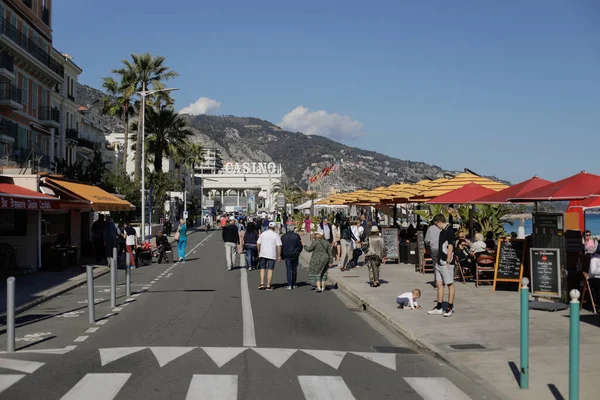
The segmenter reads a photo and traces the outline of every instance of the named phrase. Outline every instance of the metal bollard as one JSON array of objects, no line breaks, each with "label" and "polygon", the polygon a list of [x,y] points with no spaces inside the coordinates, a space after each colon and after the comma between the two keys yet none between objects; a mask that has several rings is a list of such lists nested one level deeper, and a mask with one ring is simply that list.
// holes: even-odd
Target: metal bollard
[{"label": "metal bollard", "polygon": [[95,309],[94,290],[94,286],[93,265],[86,265],[87,278],[88,294],[88,303],[89,323],[93,325],[96,321],[95,318]]},{"label": "metal bollard", "polygon": [[126,296],[129,297],[131,296],[131,269],[130,265],[126,265]]},{"label": "metal bollard", "polygon": [[110,293],[111,301],[111,307],[114,308],[116,307],[116,297],[117,275],[117,248],[113,247],[112,255],[113,255],[111,263],[110,279],[111,281],[111,295]]},{"label": "metal bollard", "polygon": [[570,336],[569,371],[569,400],[579,400],[579,364],[580,342],[580,332],[579,328],[580,322],[580,293],[576,288],[570,291]]},{"label": "metal bollard", "polygon": [[15,352],[15,278],[10,276],[7,280],[7,353]]},{"label": "metal bollard", "polygon": [[523,278],[520,293],[521,312],[520,335],[521,340],[520,347],[520,362],[521,366],[520,371],[520,379],[519,383],[521,389],[528,389],[529,385],[529,290],[528,286],[529,282],[528,278]]}]

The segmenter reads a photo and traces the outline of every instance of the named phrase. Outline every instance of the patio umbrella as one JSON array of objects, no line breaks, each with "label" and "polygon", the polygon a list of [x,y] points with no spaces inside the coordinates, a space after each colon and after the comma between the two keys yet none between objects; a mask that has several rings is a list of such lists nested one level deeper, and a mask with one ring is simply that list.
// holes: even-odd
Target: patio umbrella
[{"label": "patio umbrella", "polygon": [[497,181],[468,172],[463,172],[452,178],[446,180],[422,192],[417,196],[411,199],[411,201],[417,201],[426,202],[451,191],[462,187],[470,183],[475,183],[486,188],[498,191],[507,188],[507,185]]},{"label": "patio umbrella", "polygon": [[551,183],[553,182],[550,181],[535,176],[520,183],[507,188],[484,196],[471,202],[471,204],[504,204],[508,203],[508,199],[511,198],[517,197],[523,193],[536,189]]},{"label": "patio umbrella", "polygon": [[591,197],[581,200],[574,200],[570,201],[569,205],[566,211],[565,215],[568,213],[576,213],[579,224],[580,229],[582,233],[585,228],[585,211],[589,209],[595,209],[600,208],[600,197]]},{"label": "patio umbrella", "polygon": [[559,181],[531,190],[508,199],[508,201],[515,202],[550,201],[580,200],[595,196],[600,196],[600,176],[592,174],[583,171],[577,174]]},{"label": "patio umbrella", "polygon": [[459,188],[441,195],[427,202],[429,204],[472,204],[474,199],[477,199],[483,196],[494,194],[497,193],[492,189],[490,189],[475,183],[469,183]]}]

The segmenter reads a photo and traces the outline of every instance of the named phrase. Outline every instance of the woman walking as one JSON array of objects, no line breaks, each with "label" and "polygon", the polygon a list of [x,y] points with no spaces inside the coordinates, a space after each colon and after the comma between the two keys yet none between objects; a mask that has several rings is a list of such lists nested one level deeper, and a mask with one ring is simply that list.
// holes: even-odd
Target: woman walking
[{"label": "woman walking", "polygon": [[258,265],[258,261],[257,242],[259,235],[257,225],[253,222],[249,222],[243,238],[243,244],[246,256],[247,261],[246,265],[247,265],[248,270],[256,269]]},{"label": "woman walking", "polygon": [[323,238],[323,231],[319,231],[315,234],[315,238],[309,246],[305,246],[305,251],[313,253],[310,259],[308,277],[309,283],[315,284],[317,293],[324,291],[326,287],[327,274],[328,268],[333,264],[332,248],[331,244]]},{"label": "woman walking", "polygon": [[347,266],[352,257],[352,245],[353,241],[357,240],[353,233],[349,223],[347,219],[342,222],[340,227],[341,235],[341,257],[339,265],[341,271],[345,271],[348,269]]},{"label": "woman walking", "polygon": [[180,223],[177,231],[178,249],[179,258],[179,262],[185,262],[185,257],[187,242],[187,227],[185,219],[180,219]]},{"label": "woman walking", "polygon": [[365,262],[368,268],[372,287],[379,287],[380,285],[379,278],[380,266],[386,255],[386,250],[383,239],[379,234],[379,230],[377,226],[372,226],[368,239],[367,238],[368,248],[365,254]]}]

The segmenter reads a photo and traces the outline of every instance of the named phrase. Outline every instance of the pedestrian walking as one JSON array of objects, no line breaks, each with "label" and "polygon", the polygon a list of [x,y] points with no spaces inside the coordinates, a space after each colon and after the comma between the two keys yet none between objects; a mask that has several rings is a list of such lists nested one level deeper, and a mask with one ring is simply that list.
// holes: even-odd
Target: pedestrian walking
[{"label": "pedestrian walking", "polygon": [[175,236],[176,240],[178,240],[178,248],[179,262],[185,262],[186,251],[187,243],[187,227],[185,219],[181,218],[177,232]]},{"label": "pedestrian walking", "polygon": [[386,254],[386,248],[383,239],[379,234],[379,230],[377,226],[372,226],[370,229],[369,235],[366,242],[365,262],[368,268],[370,281],[371,281],[371,287],[380,287],[380,266],[382,262],[385,262]]},{"label": "pedestrian walking", "polygon": [[[113,256],[113,249],[117,248],[117,243],[118,238],[121,233],[119,228],[113,220],[111,216],[109,216],[105,224],[104,235],[104,244],[107,258],[109,259],[109,263]],[[115,263],[117,262],[115,259]]]},{"label": "pedestrian walking", "polygon": [[340,228],[341,232],[341,249],[340,270],[345,271],[348,269],[347,266],[352,257],[352,245],[353,241],[357,239],[352,232],[352,230],[347,220],[344,220]]},{"label": "pedestrian walking", "polygon": [[258,265],[258,258],[257,243],[259,235],[257,225],[253,222],[249,222],[243,238],[245,255],[247,260],[246,265],[249,270],[256,269]]},{"label": "pedestrian walking", "polygon": [[136,269],[136,258],[134,254],[135,249],[137,242],[137,235],[135,230],[127,221],[124,226],[122,237],[125,239],[126,251],[130,260],[129,264],[131,269]]},{"label": "pedestrian walking", "polygon": [[[455,236],[453,228],[446,222],[446,217],[442,214],[437,214],[433,220],[433,224],[440,230],[438,247],[437,252],[437,261],[434,267],[434,272],[437,290],[437,303],[436,307],[428,312],[429,315],[442,315],[445,317],[449,317],[453,315],[453,307],[455,295],[454,276],[454,266],[455,262],[454,251]],[[443,309],[444,285],[448,287],[448,305],[445,311]]]},{"label": "pedestrian walking", "polygon": [[100,214],[97,219],[92,225],[91,231],[93,244],[95,253],[96,264],[100,264],[105,256],[104,236],[105,222],[105,216],[102,214]]},{"label": "pedestrian walking", "polygon": [[303,244],[300,236],[295,231],[295,226],[291,225],[288,229],[288,232],[281,237],[282,247],[282,256],[286,263],[287,279],[287,289],[293,289],[297,287],[297,270],[299,262],[299,256],[303,249]]},{"label": "pedestrian walking", "polygon": [[236,220],[235,217],[230,217],[227,225],[223,227],[222,232],[222,238],[224,243],[225,249],[226,259],[226,263],[228,271],[233,270],[235,263],[237,248],[240,242],[240,238],[236,224]]},{"label": "pedestrian walking", "polygon": [[327,218],[323,218],[322,222],[319,225],[320,230],[323,232],[324,239],[331,243],[333,243],[333,229]]},{"label": "pedestrian walking", "polygon": [[[273,289],[271,285],[273,272],[275,265],[275,263],[281,261],[281,251],[282,243],[279,234],[275,233],[276,223],[271,221],[268,226],[268,230],[262,233],[257,242],[257,246],[259,254],[260,264],[260,284],[258,289],[270,291]],[[265,279],[265,271],[266,269],[267,281],[267,286],[264,285]]]},{"label": "pedestrian walking", "polygon": [[309,246],[304,246],[304,249],[308,252],[312,252],[309,267],[308,278],[309,282],[315,285],[317,294],[323,292],[326,288],[326,283],[328,276],[328,268],[332,266],[333,261],[332,248],[330,243],[323,238],[323,232],[318,230],[315,234],[315,238]]}]

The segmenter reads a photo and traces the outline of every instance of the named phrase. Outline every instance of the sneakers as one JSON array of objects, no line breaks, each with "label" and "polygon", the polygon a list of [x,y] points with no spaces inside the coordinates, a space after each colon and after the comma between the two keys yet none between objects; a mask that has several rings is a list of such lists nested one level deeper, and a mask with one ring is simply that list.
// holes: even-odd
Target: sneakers
[{"label": "sneakers", "polygon": [[428,315],[442,315],[444,314],[444,310],[435,308],[429,311],[428,310]]},{"label": "sneakers", "polygon": [[292,284],[292,288],[295,289],[298,287],[298,286],[294,284],[293,286]]},{"label": "sneakers", "polygon": [[453,309],[447,309],[443,314],[444,317],[451,317],[453,314]]},{"label": "sneakers", "polygon": [[232,267],[227,267],[229,268],[226,270],[231,271],[234,269]]},{"label": "sneakers", "polygon": [[291,286],[287,286],[286,289],[291,290],[292,290],[293,287]]}]

